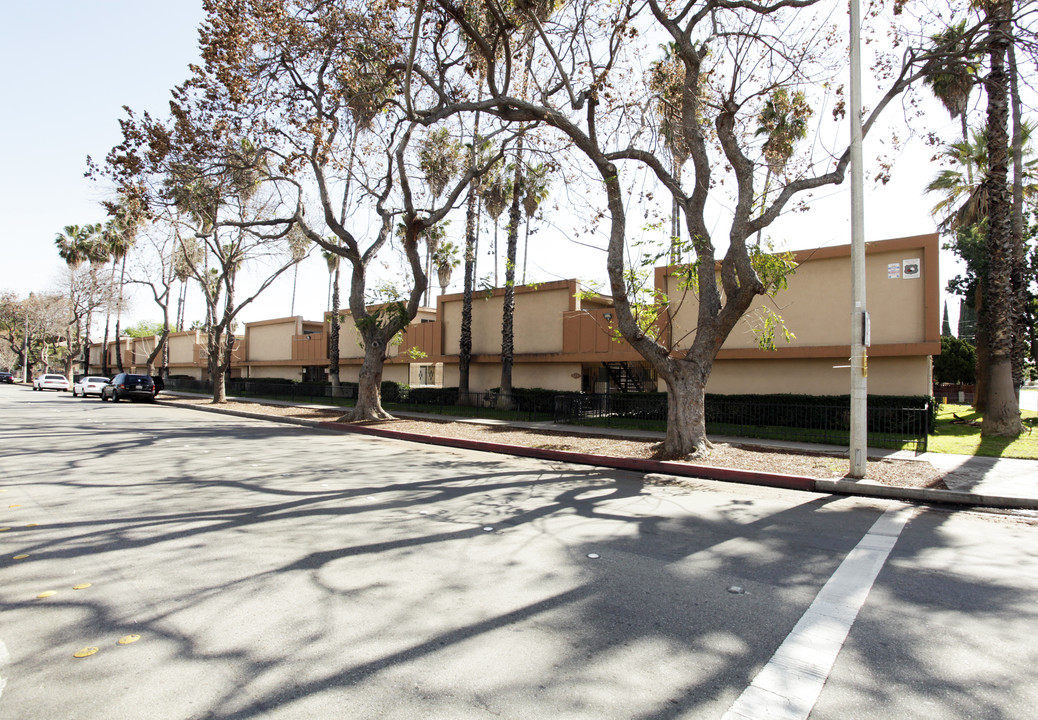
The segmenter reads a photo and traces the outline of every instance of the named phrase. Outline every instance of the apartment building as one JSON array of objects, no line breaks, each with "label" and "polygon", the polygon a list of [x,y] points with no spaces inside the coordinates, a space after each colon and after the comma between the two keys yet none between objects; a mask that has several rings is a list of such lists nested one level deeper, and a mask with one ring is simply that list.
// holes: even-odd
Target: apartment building
[{"label": "apartment building", "polygon": [[[751,393],[846,394],[850,384],[850,246],[834,246],[793,252],[797,266],[786,287],[774,296],[760,296],[724,344],[713,367],[706,391],[720,394]],[[576,279],[515,287],[513,386],[589,392],[617,392],[664,389],[650,367],[618,334],[611,297],[580,292]],[[931,355],[940,354],[938,236],[932,234],[866,243],[867,302],[871,323],[868,363],[869,393],[879,395],[925,395],[931,392]],[[327,380],[330,313],[320,322],[295,316],[248,323],[236,346],[231,375],[246,378],[275,377],[308,383]],[[457,386],[463,295],[459,293],[439,296],[435,308],[423,308],[388,351],[384,379],[416,386]],[[470,386],[475,392],[500,386],[503,287],[473,294]],[[678,356],[694,339],[699,302],[673,268],[656,268],[654,288],[671,301],[657,328]],[[170,336],[169,374],[206,378],[205,334],[193,331]],[[345,310],[339,338],[340,380],[356,383],[363,357],[360,336]],[[766,312],[779,317],[792,336],[787,344],[779,331],[775,350],[760,350],[757,335]],[[122,338],[124,363],[139,371],[155,338]],[[92,372],[100,369],[91,350]]]}]

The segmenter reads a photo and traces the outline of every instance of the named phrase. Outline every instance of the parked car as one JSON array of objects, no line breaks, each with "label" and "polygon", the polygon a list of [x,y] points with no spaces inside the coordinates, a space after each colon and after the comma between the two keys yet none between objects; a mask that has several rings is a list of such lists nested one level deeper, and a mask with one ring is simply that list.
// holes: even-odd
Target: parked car
[{"label": "parked car", "polygon": [[70,387],[68,380],[64,375],[54,374],[44,374],[35,378],[33,382],[33,391],[39,391],[46,390],[69,391]]},{"label": "parked car", "polygon": [[84,376],[77,380],[73,387],[72,392],[74,397],[78,396],[87,397],[87,395],[94,395],[101,396],[102,388],[109,383],[109,378],[97,376]]},{"label": "parked car", "polygon": [[120,373],[111,379],[108,384],[104,385],[101,390],[100,399],[105,402],[110,399],[116,402],[123,399],[136,400],[145,400],[153,403],[155,393],[154,384],[150,376],[124,373]]},{"label": "parked car", "polygon": [[0,371],[0,383],[10,384],[14,384],[16,382],[12,373],[4,371]]}]

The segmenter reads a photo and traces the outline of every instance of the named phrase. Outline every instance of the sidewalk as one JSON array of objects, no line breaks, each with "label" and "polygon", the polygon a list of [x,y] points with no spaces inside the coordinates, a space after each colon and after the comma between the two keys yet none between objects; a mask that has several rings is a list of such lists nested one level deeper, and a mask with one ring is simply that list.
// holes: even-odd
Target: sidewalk
[{"label": "sidewalk", "polygon": [[[866,454],[871,460],[880,458],[927,462],[946,473],[944,480],[949,490],[901,488],[873,483],[867,480],[815,480],[815,489],[830,492],[938,502],[955,502],[973,505],[1038,509],[1038,461],[932,453],[917,454],[913,452],[869,447]],[[774,448],[847,457],[847,447],[813,443],[711,435],[711,442],[754,447]],[[664,433],[656,432],[595,428],[567,425],[565,432],[657,440],[664,439]],[[447,421],[507,425],[529,429],[559,432],[560,426],[550,422],[507,421],[445,416],[436,416]],[[399,417],[424,418],[422,413],[396,413]]]},{"label": "sidewalk", "polygon": [[[827,493],[865,496],[933,503],[1038,510],[1038,461],[930,453],[917,455],[913,452],[868,448],[869,459],[884,458],[926,462],[947,473],[943,479],[949,490],[895,487],[866,480],[829,480],[633,458],[613,458],[561,451],[526,448],[448,438],[413,437],[405,433],[377,428],[359,427],[313,420],[280,418],[227,409],[191,406],[199,409],[337,430],[472,449],[609,467],[647,473],[654,473],[758,484]],[[842,446],[727,436],[711,436],[710,441],[752,447],[776,448],[846,457],[848,450]],[[559,433],[563,428],[551,422],[531,422],[437,415],[436,421],[506,426]],[[566,425],[563,430],[568,433],[655,440],[663,439],[664,433],[658,432]],[[309,407],[321,409],[343,409],[336,406],[230,397],[229,401],[239,400],[258,404]],[[397,417],[413,419],[430,419],[428,413],[396,412]],[[167,395],[198,397],[196,393],[166,391]]]}]

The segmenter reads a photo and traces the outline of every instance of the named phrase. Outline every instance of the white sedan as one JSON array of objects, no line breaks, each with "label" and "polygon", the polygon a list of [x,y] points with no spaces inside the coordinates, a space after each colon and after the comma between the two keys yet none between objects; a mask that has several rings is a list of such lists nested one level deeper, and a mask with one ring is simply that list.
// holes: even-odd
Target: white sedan
[{"label": "white sedan", "polygon": [[101,396],[102,388],[109,383],[109,378],[97,376],[84,376],[77,381],[73,386],[72,393],[74,397],[79,396],[86,397],[89,395]]},{"label": "white sedan", "polygon": [[33,384],[33,390],[38,391],[46,390],[69,391],[70,387],[68,380],[65,376],[57,374],[44,374],[34,379]]}]

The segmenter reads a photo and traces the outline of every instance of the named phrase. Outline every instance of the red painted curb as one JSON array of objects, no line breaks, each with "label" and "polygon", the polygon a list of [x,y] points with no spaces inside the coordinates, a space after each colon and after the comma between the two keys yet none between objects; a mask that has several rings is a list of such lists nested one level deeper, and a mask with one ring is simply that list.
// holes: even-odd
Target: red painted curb
[{"label": "red painted curb", "polygon": [[607,456],[520,446],[516,446],[455,438],[438,437],[336,422],[321,422],[317,426],[330,430],[363,434],[392,439],[473,450],[627,470],[646,473],[655,472],[681,476],[799,490],[815,491],[815,478],[716,467],[669,461]]}]

